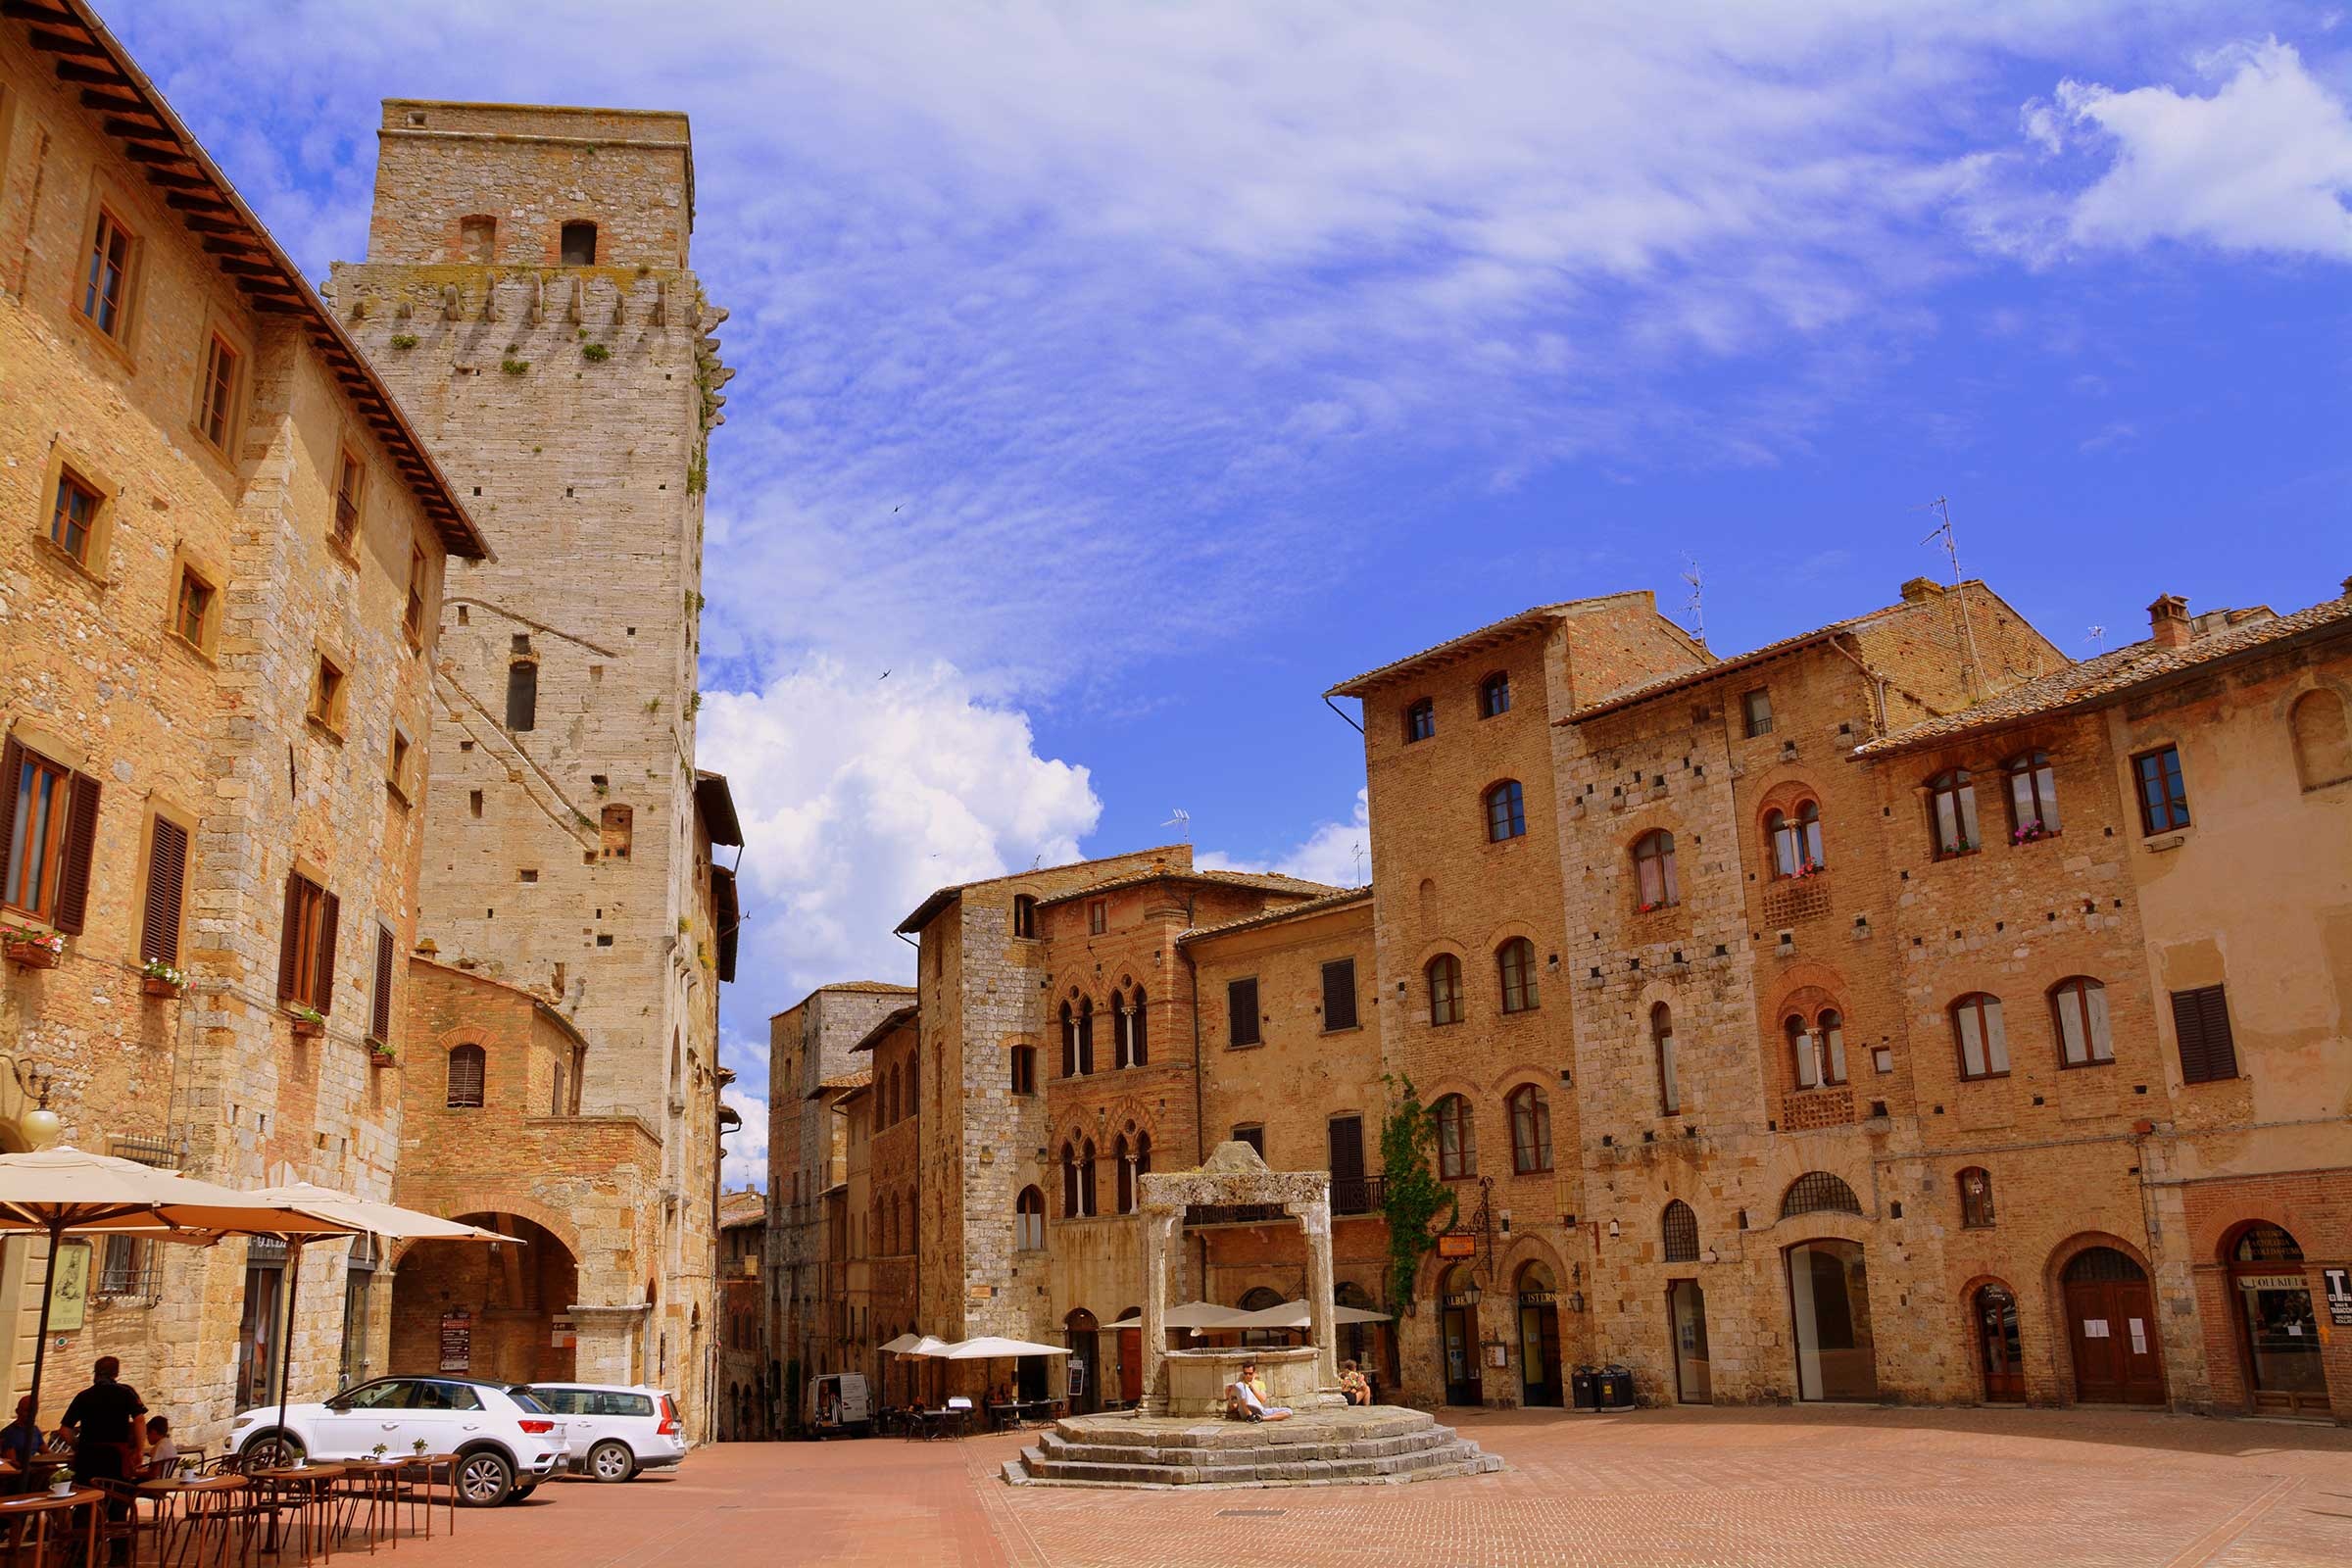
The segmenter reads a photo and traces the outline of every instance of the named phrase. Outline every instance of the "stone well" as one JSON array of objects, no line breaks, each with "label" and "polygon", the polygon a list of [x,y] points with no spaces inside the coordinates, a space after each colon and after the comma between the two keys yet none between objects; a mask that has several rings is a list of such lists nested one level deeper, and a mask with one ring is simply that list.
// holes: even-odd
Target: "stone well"
[{"label": "stone well", "polygon": [[1164,1357],[1166,1414],[1175,1418],[1222,1415],[1225,1390],[1239,1378],[1243,1366],[1256,1365],[1267,1404],[1300,1410],[1315,1407],[1319,1393],[1320,1351],[1314,1348],[1277,1348],[1243,1347],[1169,1351]]}]

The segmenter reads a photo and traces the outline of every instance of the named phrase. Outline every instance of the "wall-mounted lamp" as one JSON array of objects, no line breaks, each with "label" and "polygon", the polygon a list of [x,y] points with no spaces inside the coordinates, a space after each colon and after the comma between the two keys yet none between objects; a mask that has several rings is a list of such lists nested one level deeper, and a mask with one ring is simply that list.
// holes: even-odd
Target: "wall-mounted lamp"
[{"label": "wall-mounted lamp", "polygon": [[1612,1218],[1608,1223],[1608,1235],[1613,1239],[1618,1238],[1620,1234],[1620,1225],[1618,1220]]}]

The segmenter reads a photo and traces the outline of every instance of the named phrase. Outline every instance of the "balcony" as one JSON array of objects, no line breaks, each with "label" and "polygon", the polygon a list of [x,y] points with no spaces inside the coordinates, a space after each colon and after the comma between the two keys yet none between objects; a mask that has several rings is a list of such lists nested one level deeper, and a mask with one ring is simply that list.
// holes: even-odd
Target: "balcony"
[{"label": "balcony", "polygon": [[1334,1215],[1361,1215],[1381,1212],[1385,1202],[1385,1176],[1334,1178],[1331,1191],[1331,1205]]}]

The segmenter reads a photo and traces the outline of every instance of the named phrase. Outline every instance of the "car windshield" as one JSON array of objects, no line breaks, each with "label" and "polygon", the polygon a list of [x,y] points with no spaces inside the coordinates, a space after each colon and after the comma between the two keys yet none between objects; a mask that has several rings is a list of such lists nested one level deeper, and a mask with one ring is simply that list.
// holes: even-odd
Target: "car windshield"
[{"label": "car windshield", "polygon": [[529,1390],[522,1388],[514,1388],[509,1391],[510,1396],[519,1408],[526,1412],[538,1414],[550,1414],[554,1411]]}]

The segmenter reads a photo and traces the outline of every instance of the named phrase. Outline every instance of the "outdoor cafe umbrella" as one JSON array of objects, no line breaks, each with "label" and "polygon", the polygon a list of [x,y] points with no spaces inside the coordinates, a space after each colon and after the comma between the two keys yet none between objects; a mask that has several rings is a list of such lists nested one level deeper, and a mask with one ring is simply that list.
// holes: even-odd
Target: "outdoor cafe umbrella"
[{"label": "outdoor cafe umbrella", "polygon": [[284,1205],[283,1212],[331,1218],[343,1228],[335,1232],[289,1230],[268,1222],[220,1228],[251,1236],[273,1236],[285,1242],[288,1251],[285,1320],[286,1329],[280,1348],[280,1404],[274,1441],[282,1454],[287,1446],[285,1416],[289,1393],[294,1315],[302,1248],[307,1241],[324,1235],[368,1233],[380,1239],[399,1241],[450,1240],[525,1245],[521,1239],[308,1183],[293,1183],[260,1191],[251,1198]]},{"label": "outdoor cafe umbrella", "polygon": [[37,1419],[58,1251],[66,1232],[137,1235],[207,1244],[226,1232],[245,1231],[307,1238],[352,1234],[359,1227],[260,1195],[242,1193],[134,1161],[62,1146],[45,1151],[0,1155],[0,1232],[46,1235],[50,1243],[51,1282],[43,1291],[29,1392]]},{"label": "outdoor cafe umbrella", "polygon": [[907,1332],[877,1348],[882,1351],[912,1357],[933,1356],[947,1348],[947,1344],[932,1337]]},{"label": "outdoor cafe umbrella", "polygon": [[[1233,1330],[1303,1329],[1312,1326],[1311,1310],[1305,1300],[1296,1300],[1234,1316],[1215,1326],[1222,1329]],[[1335,1325],[1344,1325],[1392,1321],[1392,1315],[1343,1304],[1333,1306],[1332,1320]]]}]

